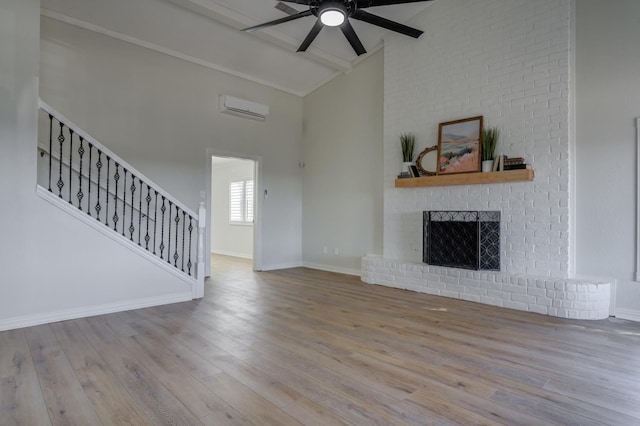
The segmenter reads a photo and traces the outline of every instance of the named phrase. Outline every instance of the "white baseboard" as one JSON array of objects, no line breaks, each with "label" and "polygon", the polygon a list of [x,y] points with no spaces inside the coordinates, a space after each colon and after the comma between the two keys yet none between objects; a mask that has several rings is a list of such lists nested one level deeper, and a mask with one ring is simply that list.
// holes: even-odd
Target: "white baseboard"
[{"label": "white baseboard", "polygon": [[289,262],[287,263],[276,264],[266,265],[262,265],[261,269],[259,270],[264,271],[270,271],[274,270],[287,269],[300,267],[303,265],[299,262]]},{"label": "white baseboard", "polygon": [[113,313],[180,302],[190,301],[193,299],[191,291],[188,292],[165,295],[105,304],[64,310],[41,314],[30,315],[0,320],[0,331],[15,329],[62,321]]},{"label": "white baseboard", "polygon": [[640,311],[628,309],[617,308],[615,313],[615,317],[621,319],[640,322]]},{"label": "white baseboard", "polygon": [[243,253],[234,252],[222,250],[212,250],[211,253],[214,254],[222,255],[227,256],[253,260],[253,256],[249,254]]},{"label": "white baseboard", "polygon": [[319,264],[311,262],[303,262],[301,266],[312,269],[343,274],[355,276],[361,276],[361,269],[356,269],[339,267],[331,265]]}]

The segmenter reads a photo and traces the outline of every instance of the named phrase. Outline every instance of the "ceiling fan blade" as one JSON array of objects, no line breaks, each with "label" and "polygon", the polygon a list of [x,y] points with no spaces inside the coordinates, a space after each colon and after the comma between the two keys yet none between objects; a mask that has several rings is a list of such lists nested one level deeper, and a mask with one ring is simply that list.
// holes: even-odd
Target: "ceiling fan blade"
[{"label": "ceiling fan blade", "polygon": [[434,1],[432,0],[357,0],[357,5],[359,9],[371,7],[402,4],[417,2]]},{"label": "ceiling fan blade", "polygon": [[311,0],[278,0],[281,1],[300,4],[306,5],[309,5],[311,2]]},{"label": "ceiling fan blade", "polygon": [[294,15],[300,12],[300,11],[296,9],[281,1],[278,1],[278,2],[275,7],[277,9],[283,12],[288,15]]},{"label": "ceiling fan blade", "polygon": [[320,32],[324,26],[319,18],[303,42],[298,49],[297,52],[305,52],[307,49],[315,39]]},{"label": "ceiling fan blade", "polygon": [[340,27],[343,33],[351,45],[355,52],[358,56],[367,53],[365,49],[350,23],[347,19]]},{"label": "ceiling fan blade", "polygon": [[307,10],[302,12],[272,21],[243,29],[242,31],[250,32],[255,30],[272,26],[276,25],[297,19],[308,16],[310,16],[313,14],[311,10]]},{"label": "ceiling fan blade", "polygon": [[423,31],[389,20],[362,10],[358,10],[350,17],[359,20],[403,34],[412,37],[417,38],[424,33]]}]

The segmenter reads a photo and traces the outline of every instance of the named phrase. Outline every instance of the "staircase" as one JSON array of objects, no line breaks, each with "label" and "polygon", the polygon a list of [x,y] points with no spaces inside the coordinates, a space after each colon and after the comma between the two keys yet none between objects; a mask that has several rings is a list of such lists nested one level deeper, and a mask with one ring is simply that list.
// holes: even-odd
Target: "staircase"
[{"label": "staircase", "polygon": [[39,106],[39,129],[38,194],[110,238],[125,246],[191,285],[193,299],[204,297],[204,232],[206,212],[202,201],[196,213],[169,194],[152,181],[93,138],[54,109],[41,100]]}]

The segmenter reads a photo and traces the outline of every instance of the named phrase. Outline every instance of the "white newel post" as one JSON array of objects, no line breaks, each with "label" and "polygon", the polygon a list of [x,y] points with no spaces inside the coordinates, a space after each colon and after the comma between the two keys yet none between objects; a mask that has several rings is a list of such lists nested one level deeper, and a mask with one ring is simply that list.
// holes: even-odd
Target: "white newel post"
[{"label": "white newel post", "polygon": [[196,299],[203,298],[204,296],[205,261],[205,236],[206,214],[206,210],[204,201],[199,202],[198,219],[198,232],[197,255],[197,281],[194,290],[193,298]]}]

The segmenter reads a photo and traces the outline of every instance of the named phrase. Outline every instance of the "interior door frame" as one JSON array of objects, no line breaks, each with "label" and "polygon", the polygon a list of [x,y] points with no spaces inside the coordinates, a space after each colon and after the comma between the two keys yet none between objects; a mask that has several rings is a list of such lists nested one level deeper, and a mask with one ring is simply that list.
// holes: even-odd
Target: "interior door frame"
[{"label": "interior door frame", "polygon": [[254,162],[254,177],[255,181],[254,188],[254,215],[253,238],[253,269],[257,271],[262,270],[262,198],[258,196],[262,191],[262,156],[254,156],[235,152],[220,150],[213,148],[206,148],[207,173],[206,192],[200,196],[204,199],[207,211],[207,215],[205,233],[207,237],[205,247],[207,255],[205,258],[205,277],[211,277],[211,205],[212,201],[211,197],[212,183],[212,156],[219,157],[233,158],[243,160],[250,160]]}]

